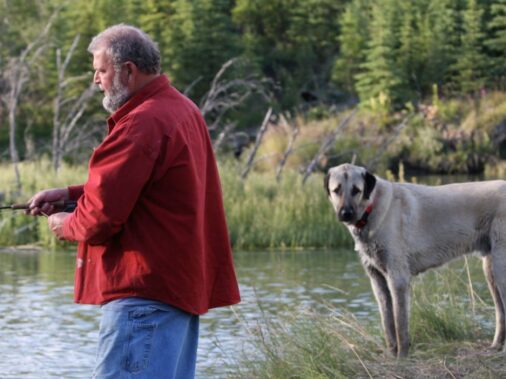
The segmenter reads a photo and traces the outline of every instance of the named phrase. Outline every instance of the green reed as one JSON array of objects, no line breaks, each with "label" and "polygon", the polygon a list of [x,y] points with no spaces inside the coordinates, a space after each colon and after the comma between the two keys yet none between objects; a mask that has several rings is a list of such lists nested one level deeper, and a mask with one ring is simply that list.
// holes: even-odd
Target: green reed
[{"label": "green reed", "polygon": [[503,377],[506,373],[504,366],[504,353],[488,350],[493,334],[494,310],[476,259],[471,258],[468,264],[461,260],[417,278],[413,283],[411,324],[411,348],[409,358],[397,360],[386,351],[378,313],[367,319],[358,319],[346,308],[337,309],[327,304],[327,312],[317,312],[304,309],[276,317],[266,314],[254,325],[249,324],[238,314],[240,324],[248,331],[250,344],[230,367],[230,379],[266,379],[386,378],[433,378],[440,377],[495,378]]},{"label": "green reed", "polygon": [[[17,186],[13,169],[11,165],[7,163],[0,164],[0,191],[2,195],[2,204],[25,203],[38,191],[49,188],[64,187],[71,184],[82,184],[86,178],[86,166],[71,166],[64,163],[57,176],[53,170],[49,159],[44,158],[36,161],[23,162],[19,165],[21,176],[21,188]],[[23,211],[2,210],[0,214],[0,245],[5,246],[38,243],[45,246],[55,246],[57,243],[48,229],[46,217],[32,217],[25,215]]]},{"label": "green reed", "polygon": [[220,167],[225,207],[232,243],[235,248],[242,249],[287,248],[291,249],[300,247],[309,248],[336,247],[349,246],[351,240],[346,230],[337,221],[323,186],[323,174],[315,174],[302,186],[302,175],[292,170],[286,170],[281,180],[277,182],[273,173],[262,173],[252,172],[245,180],[241,180],[238,174],[238,169],[233,162],[225,162]]},{"label": "green reed", "polygon": [[[323,179],[321,174],[314,174],[303,187],[301,183],[301,174],[286,169],[281,182],[277,182],[273,174],[252,172],[243,182],[233,161],[220,164],[220,172],[226,213],[232,243],[235,249],[296,248],[306,248],[337,247],[349,244],[350,240],[346,231],[336,220],[323,188]],[[3,194],[3,204],[25,202],[36,192],[43,189],[82,183],[86,180],[87,173],[86,166],[72,166],[64,164],[56,176],[48,159],[42,159],[37,161],[20,163],[20,167],[22,182],[20,191],[15,184],[14,172],[10,164],[0,164],[0,190]],[[0,245],[11,245],[31,243],[39,243],[45,246],[57,244],[48,229],[45,218],[36,219],[24,215],[22,211],[7,211],[0,213]]]}]

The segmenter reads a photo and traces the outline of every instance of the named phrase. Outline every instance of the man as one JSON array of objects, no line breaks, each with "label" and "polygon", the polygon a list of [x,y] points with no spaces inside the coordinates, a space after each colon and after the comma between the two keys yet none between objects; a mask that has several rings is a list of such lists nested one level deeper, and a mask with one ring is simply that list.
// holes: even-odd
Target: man
[{"label": "man", "polygon": [[[108,119],[109,133],[93,153],[89,163],[89,177],[84,185],[38,192],[30,201],[28,212],[33,215],[47,214],[49,226],[58,239],[78,241],[75,283],[75,299],[76,303],[101,304],[102,311],[95,378],[124,378],[136,373],[136,378],[194,378],[198,332],[198,316],[210,308],[234,304],[240,300],[224,214],[219,176],[206,125],[197,107],[170,85],[166,76],[160,74],[160,55],[156,44],[139,29],[122,24],[108,28],[93,39],[88,49],[93,55],[94,81],[104,93],[103,106],[112,114]],[[72,213],[58,212],[49,202],[59,200],[77,200],[77,209]]]}]

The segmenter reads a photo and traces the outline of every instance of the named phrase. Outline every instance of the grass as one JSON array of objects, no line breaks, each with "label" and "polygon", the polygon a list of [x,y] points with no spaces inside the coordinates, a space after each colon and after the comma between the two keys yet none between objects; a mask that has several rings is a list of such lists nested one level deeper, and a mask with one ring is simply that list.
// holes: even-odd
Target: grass
[{"label": "grass", "polygon": [[245,181],[241,181],[237,173],[238,169],[233,162],[224,162],[221,166],[220,170],[222,181],[225,207],[233,248],[244,250],[274,248],[333,248],[345,246],[349,246],[351,240],[345,228],[337,222],[323,186],[323,176],[319,174],[312,175],[303,187],[301,183],[301,175],[293,170],[286,170],[281,181],[277,183],[274,174],[252,172]]},{"label": "grass", "polygon": [[372,320],[358,319],[346,309],[337,309],[327,306],[328,312],[321,313],[305,310],[275,319],[267,315],[255,325],[245,325],[249,333],[251,345],[247,352],[243,353],[230,369],[229,379],[287,379],[368,378],[502,378],[506,376],[506,362],[504,353],[487,349],[493,337],[494,312],[483,278],[479,281],[474,278],[479,270],[479,260],[470,259],[470,266],[463,260],[416,279],[413,284],[412,312],[410,321],[411,347],[409,358],[399,360],[386,353],[378,315],[372,316]]},{"label": "grass", "polygon": [[[323,188],[323,179],[321,174],[315,174],[302,187],[301,175],[292,170],[287,170],[279,184],[273,174],[252,172],[245,182],[241,180],[235,162],[226,161],[220,165],[224,200],[231,240],[235,249],[302,248],[328,248],[349,245],[350,239],[346,230],[336,220]],[[87,172],[85,165],[77,166],[64,165],[57,176],[53,173],[49,159],[42,159],[34,162],[23,162],[20,166],[22,180],[21,193],[17,190],[14,180],[14,172],[10,164],[0,164],[0,191],[4,196],[3,204],[25,202],[36,192],[47,188],[62,187],[72,184],[82,183],[86,180]],[[21,211],[7,211],[0,212],[0,245],[6,246],[23,244],[36,243],[46,246],[55,246],[59,244],[49,232],[45,218],[30,218]]]},{"label": "grass", "polygon": [[[49,188],[62,187],[72,184],[83,183],[86,178],[86,166],[75,166],[63,165],[57,176],[53,171],[49,159],[42,159],[37,161],[24,162],[20,163],[21,181],[21,190],[17,189],[14,173],[11,165],[6,163],[0,165],[0,189],[3,199],[2,204],[22,203],[26,202],[38,191]],[[33,218],[20,211],[3,210],[0,214],[0,246],[7,246],[37,243],[46,246],[62,245],[52,235],[48,228],[46,218],[42,217]]]}]

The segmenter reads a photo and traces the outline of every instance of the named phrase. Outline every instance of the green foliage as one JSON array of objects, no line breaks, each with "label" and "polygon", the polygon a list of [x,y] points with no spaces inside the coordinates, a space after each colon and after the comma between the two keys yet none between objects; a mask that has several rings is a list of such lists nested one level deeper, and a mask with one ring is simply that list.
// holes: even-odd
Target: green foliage
[{"label": "green foliage", "polygon": [[485,76],[484,72],[486,67],[487,57],[482,51],[483,47],[483,41],[485,37],[482,24],[483,16],[483,10],[476,0],[468,0],[467,7],[463,12],[462,17],[462,25],[463,31],[461,37],[461,47],[457,61],[454,65],[453,69],[456,73],[455,81],[463,93],[474,93],[482,88],[485,82]]},{"label": "green foliage", "polygon": [[195,1],[181,0],[175,0],[172,5],[173,13],[170,17],[165,35],[166,39],[164,58],[167,69],[177,86],[183,90],[194,82],[198,81],[193,88],[191,95],[197,102],[209,88],[211,80],[226,61],[240,54],[238,43],[238,37],[234,30],[231,17],[231,0],[199,0]]},{"label": "green foliage", "polygon": [[301,182],[301,177],[298,173],[291,171],[284,172],[282,183],[276,183],[274,175],[266,174],[251,173],[245,182],[241,181],[233,162],[226,162],[220,166],[226,214],[232,243],[235,249],[295,248],[302,247],[334,247],[346,245],[350,243],[348,232],[338,223],[330,206],[325,192],[323,188],[323,178],[319,175],[315,175],[302,187]]},{"label": "green foliage", "polygon": [[488,25],[488,29],[491,37],[486,42],[486,46],[492,51],[491,62],[491,66],[494,76],[503,79],[506,74],[506,0],[498,0],[493,4],[491,6],[491,12],[492,18]]},{"label": "green foliage", "polygon": [[354,86],[355,82],[354,77],[361,71],[360,66],[365,60],[367,43],[370,34],[369,29],[370,17],[370,12],[363,11],[369,9],[371,0],[353,0],[347,4],[340,21],[341,32],[338,38],[340,45],[340,52],[334,64],[332,75],[332,79],[343,86],[348,92],[353,93],[355,90]]},{"label": "green foliage", "polygon": [[363,72],[356,75],[357,80],[356,85],[357,91],[362,101],[373,99],[383,96],[395,102],[400,101],[400,92],[402,84],[401,74],[399,68],[395,63],[395,47],[397,43],[396,36],[392,27],[397,20],[398,14],[398,7],[394,0],[387,0],[372,5],[372,19],[370,29],[370,38],[366,54],[366,61],[362,64]]},{"label": "green foliage", "polygon": [[458,15],[457,0],[432,0],[424,10],[424,16],[420,28],[423,46],[426,48],[422,56],[424,60],[418,63],[425,68],[421,73],[421,96],[427,95],[432,89],[434,84],[440,88],[451,88],[449,69],[455,61],[458,49]]},{"label": "green foliage", "polygon": [[449,374],[464,373],[469,377],[500,377],[503,370],[503,353],[489,353],[483,340],[491,340],[493,331],[489,328],[489,321],[493,322],[489,296],[481,275],[479,280],[473,279],[480,266],[478,260],[469,260],[470,277],[460,261],[446,268],[431,272],[416,279],[413,286],[412,314],[410,322],[411,334],[411,346],[409,358],[400,361],[387,353],[383,340],[379,315],[373,315],[367,319],[358,319],[345,310],[325,304],[321,307],[329,311],[318,312],[304,310],[274,319],[268,315],[258,321],[253,328],[242,321],[249,334],[252,347],[245,350],[236,364],[230,378],[264,378],[277,379],[294,378],[301,379],[326,378],[445,377]]},{"label": "green foliage", "polygon": [[233,10],[233,17],[242,34],[241,40],[244,47],[246,56],[258,63],[260,71],[280,86],[280,91],[276,93],[282,108],[292,108],[301,102],[300,95],[302,91],[314,92],[318,95],[323,95],[322,90],[329,81],[331,70],[331,63],[335,58],[338,47],[337,39],[339,34],[339,28],[338,24],[343,2],[332,0],[261,0],[253,2],[246,0],[238,0]]},{"label": "green foliage", "polygon": [[[51,162],[45,158],[38,161],[30,162],[23,162],[20,166],[22,181],[22,193],[17,191],[13,169],[9,164],[0,164],[0,191],[3,196],[2,204],[25,203],[38,191],[49,188],[64,187],[73,184],[79,184],[84,183],[86,176],[86,166],[71,166],[64,164],[58,176],[52,174]],[[55,246],[61,243],[54,238],[47,225],[47,219],[43,217],[34,218],[26,215],[21,211],[2,210],[0,214],[0,245],[6,246],[33,243],[37,243],[46,246]]]},{"label": "green foliage", "polygon": [[[437,96],[445,100],[439,111],[439,120],[454,129],[469,113],[459,99],[472,95],[477,103],[488,87],[503,88],[506,70],[506,0],[481,1],[473,0],[339,0],[258,0],[254,1],[206,0],[129,0],[114,2],[109,0],[41,1],[30,0],[23,2],[0,2],[0,12],[3,21],[0,25],[0,71],[5,74],[8,62],[39,35],[55,8],[60,10],[51,28],[46,48],[33,65],[16,113],[17,125],[16,143],[23,160],[34,145],[36,157],[49,152],[56,84],[55,49],[67,52],[76,34],[82,37],[67,70],[67,78],[89,74],[80,81],[73,81],[65,90],[67,105],[87,86],[91,77],[91,59],[86,49],[92,37],[109,25],[122,22],[136,25],[148,32],[159,44],[162,54],[162,66],[178,89],[184,90],[191,86],[190,95],[197,104],[209,89],[212,78],[227,60],[237,56],[248,62],[228,73],[226,79],[241,79],[252,76],[271,79],[274,96],[267,96],[276,111],[303,112],[308,120],[329,118],[338,102],[359,96],[362,111],[374,114],[374,122],[368,128],[387,127],[395,122],[397,109],[415,109],[432,97],[436,86]],[[485,128],[487,136],[478,130],[472,138],[448,148],[441,124],[432,131],[411,131],[419,141],[435,137],[431,143],[410,154],[408,143],[402,147],[402,156],[417,161],[431,157],[429,167],[441,167],[445,153],[454,161],[446,169],[459,170],[466,168],[468,148],[489,153],[493,128]],[[236,124],[236,130],[257,128],[266,104],[253,95],[243,107],[228,112],[221,125]],[[0,80],[0,146],[7,147],[8,138],[6,95],[8,91],[5,80]],[[105,118],[99,95],[88,107],[82,123]],[[500,107],[496,111],[482,110],[474,117],[483,123],[502,123]],[[291,161],[305,162],[316,151],[319,140],[304,139],[309,147],[301,149],[300,158]],[[484,129],[470,118],[466,123],[466,134],[468,125]],[[217,116],[211,112],[207,116],[211,122]]]}]

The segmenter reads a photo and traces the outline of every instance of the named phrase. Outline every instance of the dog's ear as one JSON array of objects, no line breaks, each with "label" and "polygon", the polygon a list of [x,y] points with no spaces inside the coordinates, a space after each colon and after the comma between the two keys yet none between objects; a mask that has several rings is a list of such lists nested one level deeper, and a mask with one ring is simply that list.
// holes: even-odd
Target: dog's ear
[{"label": "dog's ear", "polygon": [[367,171],[363,174],[365,186],[364,184],[364,192],[363,197],[368,200],[374,188],[376,183],[376,179],[374,175]]},{"label": "dog's ear", "polygon": [[324,178],[324,187],[328,195],[329,196],[330,196],[329,185],[330,173],[327,173]]}]

